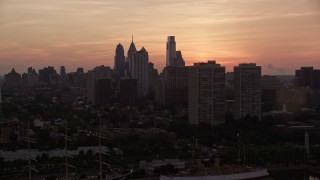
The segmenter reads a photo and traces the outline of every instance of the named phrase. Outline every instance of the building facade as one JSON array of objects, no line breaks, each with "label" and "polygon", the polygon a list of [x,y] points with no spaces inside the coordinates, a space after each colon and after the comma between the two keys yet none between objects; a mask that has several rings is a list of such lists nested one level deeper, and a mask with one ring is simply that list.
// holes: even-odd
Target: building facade
[{"label": "building facade", "polygon": [[123,77],[125,72],[125,61],[124,50],[123,46],[119,43],[116,48],[114,60],[114,68],[117,74],[121,77]]},{"label": "building facade", "polygon": [[164,86],[160,89],[164,92],[162,92],[162,96],[160,100],[161,103],[168,105],[178,105],[187,106],[188,102],[188,67],[176,67],[168,66],[170,67],[165,67],[162,74],[162,81],[161,85]]},{"label": "building facade", "polygon": [[175,36],[168,36],[166,46],[166,66],[174,66],[174,62],[176,57],[176,47]]},{"label": "building facade", "polygon": [[126,64],[127,68],[126,66],[126,74],[129,74],[127,75],[132,76],[132,56],[135,55],[133,54],[137,52],[135,45],[133,41],[133,37],[132,40],[132,41],[129,48],[127,53]]},{"label": "building facade", "polygon": [[15,71],[14,67],[9,73],[5,75],[5,81],[4,86],[6,90],[13,90],[20,89],[21,87],[21,75]]},{"label": "building facade", "polygon": [[240,64],[239,66],[235,66],[234,69],[234,118],[239,119],[248,115],[258,117],[260,120],[261,118],[261,66],[257,66],[257,65],[253,63],[247,64]]},{"label": "building facade", "polygon": [[214,61],[209,61],[206,63],[195,63],[194,66],[189,67],[188,74],[188,92],[189,96],[188,105],[188,115],[190,124],[208,123],[212,125],[220,124],[225,122],[225,110],[226,106],[225,97],[225,67],[222,66]]},{"label": "building facade", "polygon": [[118,99],[119,97],[120,102],[125,103],[134,103],[137,99],[138,96],[137,91],[137,79],[120,79],[120,85],[119,90],[120,88]]},{"label": "building facade", "polygon": [[147,95],[149,91],[149,87],[148,70],[149,69],[148,66],[149,58],[148,53],[144,47],[142,47],[140,51],[138,51],[132,56],[131,63],[131,69],[132,67],[131,74],[132,78],[137,79],[137,91],[139,96],[145,96]]}]

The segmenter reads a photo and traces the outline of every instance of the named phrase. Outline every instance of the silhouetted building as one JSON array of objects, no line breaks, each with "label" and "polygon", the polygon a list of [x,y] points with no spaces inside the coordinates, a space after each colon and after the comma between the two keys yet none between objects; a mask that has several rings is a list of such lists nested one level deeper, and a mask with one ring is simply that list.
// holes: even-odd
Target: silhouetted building
[{"label": "silhouetted building", "polygon": [[120,79],[120,85],[119,100],[124,103],[134,103],[136,100],[138,95],[137,90],[137,79]]},{"label": "silhouetted building", "polygon": [[174,60],[174,66],[177,67],[181,67],[185,66],[185,62],[182,56],[182,55],[181,51],[176,51],[176,58]]},{"label": "silhouetted building", "polygon": [[318,104],[319,106],[319,101],[315,101],[318,99],[315,97],[314,96],[314,91],[309,87],[302,87],[302,88],[282,89],[278,90],[277,93],[277,102],[280,104],[294,105],[296,106],[312,108],[312,107],[314,104]]},{"label": "silhouetted building", "polygon": [[154,99],[155,91],[156,87],[158,86],[160,82],[159,75],[157,69],[154,68],[154,64],[151,62],[149,62],[148,65],[148,77],[149,77],[148,79],[149,83],[148,81],[149,87],[149,95],[151,95]]},{"label": "silhouetted building", "polygon": [[163,71],[161,77],[161,81],[163,81],[159,84],[163,87],[158,87],[161,92],[159,92],[157,100],[159,102],[168,105],[178,105],[187,106],[188,102],[188,67],[181,67],[167,66],[169,67],[165,67]]},{"label": "silhouetted building", "polygon": [[28,70],[28,87],[29,89],[32,88],[36,87],[38,84],[38,75],[36,71],[31,67],[29,67]]},{"label": "silhouetted building", "polygon": [[113,70],[108,66],[100,65],[102,66],[98,66],[93,69],[93,71],[95,71],[97,77],[101,79],[111,79],[113,74]]},{"label": "silhouetted building", "polygon": [[261,118],[261,66],[257,66],[253,63],[248,64],[239,64],[239,66],[234,67],[234,104],[234,115],[235,119],[239,119],[248,115],[258,117],[260,120]]},{"label": "silhouetted building", "polygon": [[24,91],[28,90],[28,74],[27,73],[23,73],[21,76],[21,89]]},{"label": "silhouetted building", "polygon": [[124,50],[123,46],[119,43],[116,48],[114,60],[114,68],[117,73],[120,77],[123,77],[125,72],[124,73],[125,69],[125,61]]},{"label": "silhouetted building", "polygon": [[85,87],[86,83],[85,77],[86,79],[86,77],[84,73],[72,72],[71,72],[67,74],[67,81],[69,86],[81,88]]},{"label": "silhouetted building", "polygon": [[[102,66],[98,66],[91,70],[86,73],[86,87],[87,91],[86,95],[87,101],[88,103],[97,104],[99,103],[96,98],[97,97],[99,97],[95,94],[97,94],[97,89],[95,88],[99,87],[96,85],[97,80],[104,79],[111,79],[113,72],[111,68],[110,67]],[[102,88],[105,86],[101,85],[101,89]],[[101,101],[104,102],[104,101],[105,100]],[[106,82],[105,80],[104,82]],[[99,86],[100,88],[100,85]]]},{"label": "silhouetted building", "polygon": [[110,79],[97,79],[99,80],[95,80],[95,84],[94,85],[95,87],[94,100],[93,104],[98,105],[105,105],[109,103],[114,97],[114,93],[112,85],[112,80]]},{"label": "silhouetted building", "polygon": [[227,72],[225,76],[226,80],[226,99],[229,100],[234,100],[234,73],[232,72]]},{"label": "silhouetted building", "polygon": [[320,70],[313,70],[312,75],[311,84],[311,88],[314,89],[320,89]]},{"label": "silhouetted building", "polygon": [[77,68],[76,73],[80,75],[84,74],[84,69],[82,67],[78,67],[80,68]]},{"label": "silhouetted building", "polygon": [[300,92],[301,102],[303,106],[310,107],[319,107],[320,105],[320,70],[316,69],[313,69],[313,67],[301,67],[301,69],[300,70],[296,70],[294,81],[294,85],[296,89]]},{"label": "silhouetted building", "polygon": [[225,122],[226,103],[225,100],[225,67],[221,66],[214,61],[209,61],[206,63],[194,63],[194,66],[191,66],[188,71],[188,92],[189,96],[188,107],[188,115],[190,124],[208,123],[212,125],[220,124]]},{"label": "silhouetted building", "polygon": [[5,75],[5,82],[4,86],[6,90],[11,90],[20,89],[21,85],[21,75],[15,71],[14,67],[9,73]]},{"label": "silhouetted building", "polygon": [[66,77],[66,73],[67,75],[66,70],[64,66],[61,66],[60,69],[60,76],[62,77]]},{"label": "silhouetted building", "polygon": [[86,87],[87,91],[86,96],[87,102],[90,103],[94,104],[95,102],[95,81],[99,78],[97,74],[94,70],[91,70],[86,73]]},{"label": "silhouetted building", "polygon": [[174,61],[176,57],[176,47],[175,36],[168,36],[166,46],[166,66],[174,66]]},{"label": "silhouetted building", "polygon": [[225,75],[226,91],[226,110],[227,112],[231,112],[231,113],[233,112],[234,104],[234,73],[232,72],[227,72]]},{"label": "silhouetted building", "polygon": [[137,79],[138,96],[145,96],[148,94],[149,86],[148,68],[148,64],[149,60],[148,53],[144,47],[142,47],[140,51],[138,51],[132,56],[131,63],[132,70],[131,72],[132,78]]},{"label": "silhouetted building", "polygon": [[305,87],[309,87],[313,89],[320,89],[320,70],[316,70],[312,68],[314,67],[301,67],[301,69],[300,70],[296,70],[295,75],[295,82],[294,84],[296,88]]},{"label": "silhouetted building", "polygon": [[263,112],[275,110],[273,109],[276,107],[277,101],[277,91],[280,89],[281,85],[280,81],[278,80],[277,76],[265,75],[261,77],[262,95],[262,110]]},{"label": "silhouetted building", "polygon": [[126,63],[128,64],[128,68],[127,72],[128,70],[127,74],[131,76],[132,74],[132,56],[133,56],[135,52],[137,52],[135,45],[133,41],[133,37],[132,36],[132,41],[128,50],[127,54]]},{"label": "silhouetted building", "polygon": [[49,66],[46,68],[42,68],[44,69],[39,70],[39,81],[46,83],[47,85],[51,85],[52,84],[52,80],[56,79],[55,78],[54,76],[57,74],[55,69],[54,68],[54,67]]}]

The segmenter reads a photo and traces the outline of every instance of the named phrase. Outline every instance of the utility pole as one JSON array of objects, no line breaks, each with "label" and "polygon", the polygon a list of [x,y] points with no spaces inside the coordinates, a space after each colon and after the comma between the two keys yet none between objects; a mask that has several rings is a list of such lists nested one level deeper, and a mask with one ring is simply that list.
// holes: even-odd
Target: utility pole
[{"label": "utility pole", "polygon": [[102,126],[101,122],[101,118],[99,114],[99,164],[100,168],[99,166],[100,170],[100,180],[102,180],[102,154],[101,141],[101,137],[102,139],[101,134],[102,136],[101,131],[101,124]]},{"label": "utility pole", "polygon": [[68,161],[68,157],[73,158],[73,156],[69,155],[68,148],[68,141],[72,141],[72,139],[69,135],[68,137],[68,122],[66,119],[65,129],[65,133],[64,137],[65,141],[65,164],[64,162],[65,168],[65,179],[68,180],[69,178],[69,167],[73,168],[77,168],[76,167],[69,164]]},{"label": "utility pole", "polygon": [[101,116],[102,115],[98,114],[99,122],[99,133],[98,137],[99,145],[99,160],[96,161],[99,163],[99,176],[100,180],[104,179],[103,178],[103,175],[102,166],[105,165],[109,167],[111,166],[105,162],[102,161],[102,154],[104,154],[108,155],[102,151],[102,138],[106,138],[102,135],[102,125]]},{"label": "utility pole", "polygon": [[241,144],[240,137],[240,133],[237,133],[238,147],[238,159],[237,160],[240,165],[241,163],[241,153],[240,142]]},{"label": "utility pole", "polygon": [[304,137],[305,135],[305,147],[306,155],[307,163],[309,163],[310,154],[310,150],[309,143],[310,145],[309,138],[309,134],[307,128],[305,131]]},{"label": "utility pole", "polygon": [[32,155],[30,151],[31,143],[36,143],[35,139],[31,138],[30,135],[30,121],[28,120],[27,136],[27,139],[24,141],[27,141],[28,144],[28,148],[27,152],[26,157],[28,161],[28,166],[27,166],[28,168],[29,180],[32,180],[32,171],[33,171],[40,172],[31,166],[31,160],[36,161],[36,158]]}]

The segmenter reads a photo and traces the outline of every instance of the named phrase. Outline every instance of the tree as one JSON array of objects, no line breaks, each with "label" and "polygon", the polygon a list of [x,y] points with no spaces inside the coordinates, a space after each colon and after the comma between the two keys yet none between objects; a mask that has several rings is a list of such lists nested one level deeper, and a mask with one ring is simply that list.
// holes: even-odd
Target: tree
[{"label": "tree", "polygon": [[93,154],[92,148],[91,150],[90,148],[87,152],[88,157],[89,156],[92,156]]}]

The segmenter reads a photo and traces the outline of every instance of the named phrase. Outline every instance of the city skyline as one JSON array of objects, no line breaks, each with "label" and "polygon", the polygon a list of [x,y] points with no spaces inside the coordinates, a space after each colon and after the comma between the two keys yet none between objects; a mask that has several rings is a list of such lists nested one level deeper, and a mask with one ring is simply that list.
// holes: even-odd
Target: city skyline
[{"label": "city skyline", "polygon": [[[100,65],[113,66],[115,48],[118,43],[122,44],[126,53],[133,33],[135,45],[139,48],[143,46],[148,50],[151,61],[160,72],[166,63],[166,38],[171,35],[176,36],[177,50],[181,50],[187,65],[191,65],[195,62],[214,60],[226,67],[226,71],[232,71],[233,67],[244,62],[248,63],[253,62],[261,66],[264,74],[294,74],[294,70],[302,66],[312,66],[319,69],[320,45],[320,20],[319,2],[315,0],[309,0],[305,1],[297,0],[292,1],[284,0],[269,2],[261,0],[252,0],[244,2],[216,1],[200,1],[194,2],[186,0],[177,2],[173,2],[165,0],[160,2],[151,2],[144,0],[132,2],[100,1],[84,1],[80,0],[55,2],[34,0],[24,2],[17,0],[1,1],[0,34],[0,75],[7,73],[14,67],[19,73],[26,72],[27,67],[31,66],[38,69],[51,65],[57,68],[65,65],[67,72],[75,71],[77,67],[83,67],[88,70]],[[116,14],[118,18],[111,18]]]}]

